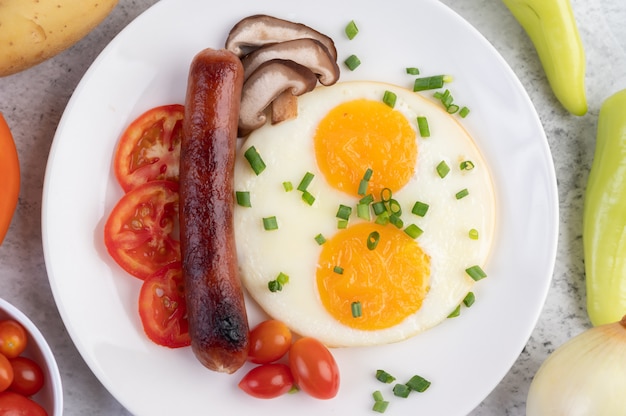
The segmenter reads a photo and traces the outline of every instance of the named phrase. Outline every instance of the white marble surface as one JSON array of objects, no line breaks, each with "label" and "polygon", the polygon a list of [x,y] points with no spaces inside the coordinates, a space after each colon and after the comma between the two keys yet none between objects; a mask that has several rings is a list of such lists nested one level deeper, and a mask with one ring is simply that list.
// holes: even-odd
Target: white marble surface
[{"label": "white marble surface", "polygon": [[[587,55],[587,76],[589,113],[582,117],[571,116],[558,105],[549,88],[531,43],[499,0],[441,0],[472,24],[491,42],[513,69],[527,90],[545,128],[553,156],[559,188],[560,214],[559,246],[553,280],[546,303],[535,330],[514,365],[498,386],[471,414],[475,416],[492,415],[523,415],[528,387],[533,375],[547,355],[566,340],[589,326],[585,310],[584,272],[581,237],[582,199],[594,148],[597,116],[602,101],[612,93],[626,87],[626,7],[624,0],[572,0]],[[73,47],[52,59],[24,72],[0,79],[0,108],[12,129],[16,140],[22,168],[22,186],[18,208],[5,242],[0,248],[0,295],[20,308],[40,327],[57,357],[65,389],[65,415],[128,415],[127,411],[108,393],[87,367],[66,332],[55,305],[48,283],[42,250],[40,213],[45,164],[56,127],[73,90],[92,61],[114,36],[134,18],[156,1],[152,0],[120,0],[120,4],[104,23]]]}]

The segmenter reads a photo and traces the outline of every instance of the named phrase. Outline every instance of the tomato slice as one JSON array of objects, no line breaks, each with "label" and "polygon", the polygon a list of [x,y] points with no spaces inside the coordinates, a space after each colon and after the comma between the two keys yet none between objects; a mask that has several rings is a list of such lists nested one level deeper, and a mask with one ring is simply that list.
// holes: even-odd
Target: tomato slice
[{"label": "tomato slice", "polygon": [[338,392],[340,381],[339,369],[330,351],[321,342],[314,338],[308,337],[303,337],[294,342],[289,351],[289,365],[296,385],[303,391],[316,398],[323,399],[329,399],[335,397]]},{"label": "tomato slice", "polygon": [[168,265],[145,279],[142,285],[139,296],[139,313],[145,333],[156,344],[172,348],[187,347],[191,343],[188,330],[187,309],[186,305],[184,285],[180,261]]},{"label": "tomato slice", "polygon": [[178,183],[170,181],[152,181],[139,186],[124,195],[113,209],[109,216],[104,228],[104,241],[110,255],[122,268],[132,275],[143,280],[168,264],[180,260],[180,243],[177,238],[178,228]]},{"label": "tomato slice", "polygon": [[182,134],[182,122],[184,114],[184,106],[178,104],[161,106],[151,109],[141,115],[130,124],[121,136],[114,159],[114,165],[115,173],[119,183],[126,192],[144,183],[155,180],[171,180],[177,182],[179,177],[179,166],[180,146]]}]

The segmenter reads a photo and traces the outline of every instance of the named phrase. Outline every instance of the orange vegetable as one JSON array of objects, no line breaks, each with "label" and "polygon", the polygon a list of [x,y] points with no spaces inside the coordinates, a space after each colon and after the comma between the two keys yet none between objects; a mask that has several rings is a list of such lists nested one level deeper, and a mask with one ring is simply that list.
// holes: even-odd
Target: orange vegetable
[{"label": "orange vegetable", "polygon": [[1,112],[0,114],[0,244],[2,244],[17,205],[20,185],[20,173],[18,157],[16,147],[10,130]]}]

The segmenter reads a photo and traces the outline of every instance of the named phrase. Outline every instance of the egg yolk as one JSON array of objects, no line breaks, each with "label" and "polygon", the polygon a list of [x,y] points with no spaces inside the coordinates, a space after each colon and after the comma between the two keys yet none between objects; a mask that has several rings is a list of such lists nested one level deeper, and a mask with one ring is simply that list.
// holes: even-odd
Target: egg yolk
[{"label": "egg yolk", "polygon": [[[316,276],[317,284],[321,300],[324,306],[335,319],[350,327],[363,330],[381,330],[395,325],[419,310],[428,291],[430,278],[430,258],[421,248],[418,243],[401,230],[389,225],[385,226],[374,223],[359,223],[342,230],[323,244]],[[377,246],[371,250],[367,243],[372,232],[378,232],[379,237]],[[354,316],[352,305],[355,301],[360,303],[361,316]]]},{"label": "egg yolk", "polygon": [[373,174],[369,182],[367,192],[378,196],[383,188],[389,188],[393,191],[398,190],[410,180],[416,166],[417,152],[416,132],[403,114],[382,102],[365,99],[358,99],[340,104],[327,113],[318,125],[314,138],[314,144],[317,164],[330,185],[351,195],[357,195],[360,182],[368,168],[372,170]]}]

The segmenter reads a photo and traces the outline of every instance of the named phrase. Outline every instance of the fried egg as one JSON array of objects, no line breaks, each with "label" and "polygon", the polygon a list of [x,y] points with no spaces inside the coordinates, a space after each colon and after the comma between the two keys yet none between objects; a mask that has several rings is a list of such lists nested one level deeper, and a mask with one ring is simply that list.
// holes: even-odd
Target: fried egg
[{"label": "fried egg", "polygon": [[[298,118],[274,125],[268,124],[250,134],[239,148],[235,166],[235,190],[242,199],[234,211],[237,252],[242,282],[250,295],[270,317],[284,321],[295,333],[316,338],[329,346],[361,346],[398,342],[439,324],[453,312],[476,283],[466,270],[478,267],[485,272],[495,227],[495,197],[488,167],[472,139],[457,120],[432,100],[400,87],[383,83],[354,81],[319,88],[298,98]],[[418,117],[427,121],[430,135],[422,138],[417,123]],[[394,106],[382,101],[385,94],[396,97]]]}]

